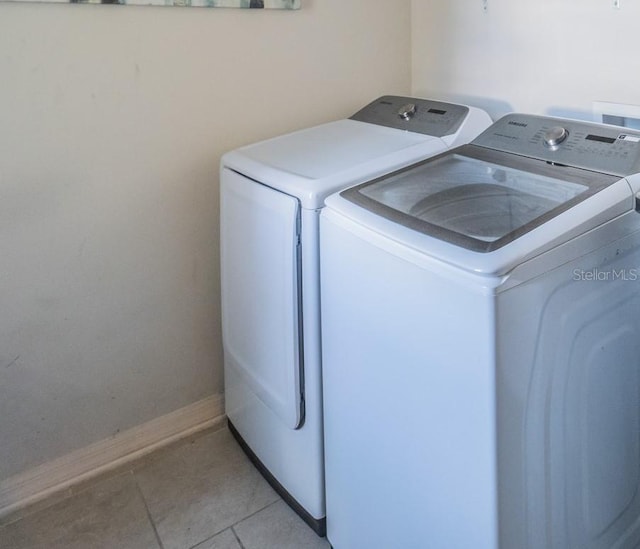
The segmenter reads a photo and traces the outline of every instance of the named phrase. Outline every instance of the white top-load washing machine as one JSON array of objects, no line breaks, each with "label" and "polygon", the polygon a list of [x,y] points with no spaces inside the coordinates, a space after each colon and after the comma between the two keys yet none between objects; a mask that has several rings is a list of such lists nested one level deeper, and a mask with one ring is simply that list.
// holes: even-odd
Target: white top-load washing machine
[{"label": "white top-load washing machine", "polygon": [[415,98],[386,96],[376,100],[351,117],[254,144],[223,155],[221,166],[221,263],[222,311],[226,410],[232,431],[264,474],[292,506],[318,533],[323,534],[325,511],[323,459],[319,307],[318,220],[326,195],[417,161],[474,138],[492,123],[485,112],[475,108]]},{"label": "white top-load washing machine", "polygon": [[513,113],[501,119],[470,144],[327,198],[321,217],[321,282],[328,539],[335,549],[613,549],[640,547],[640,216],[639,212],[640,133],[610,126]]}]

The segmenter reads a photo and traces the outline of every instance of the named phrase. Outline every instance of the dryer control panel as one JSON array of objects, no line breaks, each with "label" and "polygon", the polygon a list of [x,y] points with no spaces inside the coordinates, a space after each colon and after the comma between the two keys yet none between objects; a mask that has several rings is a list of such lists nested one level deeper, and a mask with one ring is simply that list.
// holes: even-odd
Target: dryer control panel
[{"label": "dryer control panel", "polygon": [[574,120],[523,114],[509,114],[500,119],[474,140],[472,144],[484,147],[547,161],[553,164],[565,165],[618,176],[626,176],[640,172],[640,132],[613,126]]},{"label": "dryer control panel", "polygon": [[461,105],[409,97],[397,96],[383,96],[368,105],[349,118],[355,120],[428,135],[435,137],[442,137],[453,134],[459,129],[469,112],[469,108]]}]

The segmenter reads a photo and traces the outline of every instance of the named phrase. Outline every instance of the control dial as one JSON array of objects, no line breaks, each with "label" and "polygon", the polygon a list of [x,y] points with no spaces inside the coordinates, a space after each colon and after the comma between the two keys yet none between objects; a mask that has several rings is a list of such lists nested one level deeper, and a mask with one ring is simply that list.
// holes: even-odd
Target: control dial
[{"label": "control dial", "polygon": [[398,114],[399,117],[407,121],[414,117],[417,111],[417,107],[414,103],[409,103],[404,105],[399,109]]},{"label": "control dial", "polygon": [[569,134],[567,130],[564,127],[558,126],[553,127],[545,133],[543,139],[546,146],[553,150],[558,149],[559,145],[566,140]]}]

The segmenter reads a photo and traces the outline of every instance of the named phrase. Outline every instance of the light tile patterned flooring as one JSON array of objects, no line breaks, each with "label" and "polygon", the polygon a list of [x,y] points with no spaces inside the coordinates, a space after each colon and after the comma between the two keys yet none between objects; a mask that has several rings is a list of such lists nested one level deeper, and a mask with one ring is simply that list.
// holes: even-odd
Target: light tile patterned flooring
[{"label": "light tile patterned flooring", "polygon": [[248,460],[224,424],[156,452],[120,470],[84,484],[0,521],[0,549],[326,549],[330,547],[326,539],[320,538],[280,499]]}]

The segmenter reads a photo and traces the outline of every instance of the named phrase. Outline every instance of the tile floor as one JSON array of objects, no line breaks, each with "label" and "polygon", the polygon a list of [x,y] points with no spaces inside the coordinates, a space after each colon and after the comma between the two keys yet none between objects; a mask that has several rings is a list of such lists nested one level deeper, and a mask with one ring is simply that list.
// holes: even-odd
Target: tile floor
[{"label": "tile floor", "polygon": [[269,549],[329,549],[328,541],[318,537],[276,494],[248,460],[224,424],[156,452],[126,467],[72,489],[49,500],[5,518],[0,523],[0,549]]}]

